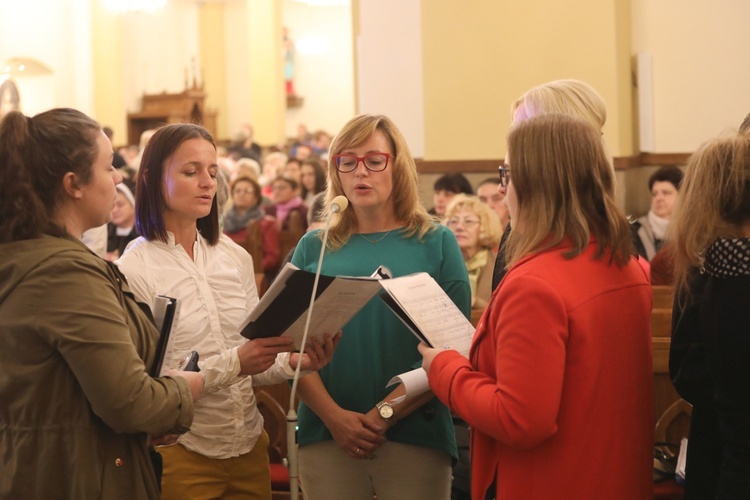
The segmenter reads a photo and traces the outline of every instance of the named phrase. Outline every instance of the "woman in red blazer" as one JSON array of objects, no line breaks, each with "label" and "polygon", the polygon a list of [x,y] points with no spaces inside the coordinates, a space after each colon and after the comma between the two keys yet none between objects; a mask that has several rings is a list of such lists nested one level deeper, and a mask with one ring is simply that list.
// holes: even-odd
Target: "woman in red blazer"
[{"label": "woman in red blazer", "polygon": [[653,399],[650,326],[651,288],[645,273],[633,257],[629,225],[614,199],[614,174],[598,131],[580,119],[552,114],[527,119],[511,129],[508,138],[508,168],[500,168],[501,181],[508,186],[507,198],[513,229],[508,244],[508,273],[494,293],[475,333],[469,360],[457,353],[420,346],[432,390],[450,409],[468,422],[472,429],[472,497],[476,499],[652,499]]}]

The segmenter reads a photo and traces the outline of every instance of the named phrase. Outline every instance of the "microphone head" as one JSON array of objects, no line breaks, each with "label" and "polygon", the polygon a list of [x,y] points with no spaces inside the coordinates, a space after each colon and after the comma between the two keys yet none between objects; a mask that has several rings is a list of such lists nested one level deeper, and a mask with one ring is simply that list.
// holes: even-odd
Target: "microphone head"
[{"label": "microphone head", "polygon": [[334,198],[331,204],[331,213],[339,213],[343,211],[348,207],[349,203],[348,199],[344,195],[339,195]]}]

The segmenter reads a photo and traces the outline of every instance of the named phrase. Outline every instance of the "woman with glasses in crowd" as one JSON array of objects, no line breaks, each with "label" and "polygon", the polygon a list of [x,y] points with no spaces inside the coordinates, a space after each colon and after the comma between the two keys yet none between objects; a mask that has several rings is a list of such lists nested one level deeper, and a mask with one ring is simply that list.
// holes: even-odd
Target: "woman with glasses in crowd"
[{"label": "woman with glasses in crowd", "polygon": [[451,350],[439,350],[420,345],[431,388],[439,398],[472,427],[472,498],[575,499],[602,498],[627,500],[652,498],[653,401],[650,328],[651,288],[646,273],[634,259],[628,221],[614,200],[614,175],[598,130],[582,120],[564,115],[552,114],[530,118],[511,128],[508,137],[507,169],[503,173],[513,229],[507,247],[508,271],[479,322],[468,359]]},{"label": "woman with glasses in crowd", "polygon": [[[379,298],[374,298],[347,325],[331,365],[301,380],[298,388],[302,403],[299,414],[300,474],[306,498],[313,500],[326,499],[371,500],[375,494],[379,500],[446,499],[450,496],[452,458],[457,456],[450,412],[429,393],[394,406],[393,399],[404,392],[402,386],[393,391],[385,387],[391,378],[418,366],[417,339]],[[422,271],[430,274],[468,317],[470,309],[470,289],[460,250],[451,231],[435,223],[419,201],[417,170],[404,138],[391,120],[383,116],[361,115],[350,120],[333,140],[328,168],[327,206],[340,194],[349,198],[350,207],[333,218],[321,271],[325,275],[369,276],[383,265],[396,277]],[[315,272],[322,244],[322,231],[311,231],[301,239],[291,262],[306,271]]]},{"label": "woman with glasses in crowd", "polygon": [[478,197],[461,194],[455,196],[446,209],[444,223],[455,235],[465,263],[468,273],[471,290],[472,309],[484,309],[490,298],[494,263],[497,254],[496,249],[501,237],[501,225],[496,213],[486,204],[480,201]]},{"label": "woman with glasses in crowd", "polygon": [[[251,177],[242,176],[235,179],[230,186],[230,194],[233,205],[223,217],[223,231],[235,242],[247,248],[252,242],[247,240],[257,234],[261,241],[262,255],[262,271],[270,276],[278,271],[280,256],[279,227],[277,219],[266,214],[261,205],[261,189],[259,183]],[[258,225],[258,231],[248,234],[251,221]]]},{"label": "woman with glasses in crowd", "polygon": [[286,230],[290,229],[291,214],[296,214],[296,218],[302,226],[302,231],[307,230],[307,214],[308,208],[304,203],[299,193],[299,184],[293,179],[282,176],[277,176],[271,183],[274,203],[264,208],[266,214],[274,217],[278,220],[281,230]]}]

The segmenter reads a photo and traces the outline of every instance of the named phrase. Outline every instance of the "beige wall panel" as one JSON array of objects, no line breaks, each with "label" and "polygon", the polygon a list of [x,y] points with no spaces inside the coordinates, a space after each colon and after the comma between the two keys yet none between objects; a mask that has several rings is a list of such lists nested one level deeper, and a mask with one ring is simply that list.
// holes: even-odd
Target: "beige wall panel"
[{"label": "beige wall panel", "polygon": [[114,133],[112,141],[115,147],[127,145],[127,125],[123,82],[125,70],[122,59],[122,35],[118,15],[104,8],[102,0],[90,0],[92,11],[92,38],[95,42],[92,47],[93,57],[94,116],[102,125],[111,127]]},{"label": "beige wall panel", "polygon": [[283,76],[281,2],[274,0],[247,0],[246,27],[249,38],[249,61],[249,78],[246,84],[251,104],[251,115],[244,121],[251,121],[255,130],[255,139],[259,144],[268,145],[282,143],[285,138],[285,90]]},{"label": "beige wall panel", "polygon": [[208,109],[217,111],[216,124],[216,139],[228,139],[230,132],[227,115],[225,111],[228,107],[226,81],[227,75],[224,38],[226,31],[224,22],[225,18],[224,9],[224,4],[218,3],[204,3],[199,8],[199,23],[200,57],[202,64],[202,76],[204,80],[204,90],[207,96],[205,104]]},{"label": "beige wall panel", "polygon": [[729,129],[736,129],[750,109],[750,31],[747,24],[750,19],[750,3],[746,0],[723,0],[715,3],[702,0],[632,0],[633,22],[633,50],[651,53],[653,60],[655,152],[665,153],[694,151],[703,142]]},{"label": "beige wall panel", "polygon": [[620,128],[628,125],[628,119],[620,120],[620,113],[631,113],[629,97],[627,51],[627,34],[616,30],[617,16],[628,15],[627,9],[617,9],[615,0],[570,0],[551,2],[545,0],[476,2],[458,2],[447,0],[431,0],[422,4],[426,159],[475,159],[504,157],[505,135],[511,120],[509,108],[512,102],[528,88],[550,80],[562,78],[577,78],[588,82],[598,89],[607,101],[609,117],[605,132],[612,154],[630,153],[630,131],[621,133]]}]

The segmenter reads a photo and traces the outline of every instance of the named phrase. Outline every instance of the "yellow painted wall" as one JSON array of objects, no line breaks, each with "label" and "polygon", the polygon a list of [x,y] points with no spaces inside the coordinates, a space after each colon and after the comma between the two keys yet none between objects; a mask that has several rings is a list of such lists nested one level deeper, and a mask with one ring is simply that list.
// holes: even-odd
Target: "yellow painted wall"
[{"label": "yellow painted wall", "polygon": [[746,0],[723,0],[719,2],[700,0],[633,0],[633,47],[635,52],[646,52],[652,55],[654,110],[654,144],[656,152],[691,152],[704,142],[728,130],[736,130],[744,117],[750,110],[750,44],[750,3]]},{"label": "yellow painted wall", "polygon": [[282,21],[281,2],[274,0],[247,0],[247,31],[249,38],[249,78],[246,88],[251,97],[251,121],[255,130],[255,141],[261,144],[278,144],[285,141],[285,118],[286,100],[282,63]]},{"label": "yellow painted wall", "polygon": [[224,21],[224,5],[220,3],[203,3],[199,9],[199,28],[200,58],[203,70],[202,74],[206,96],[206,108],[218,111],[216,133],[217,139],[229,138],[230,133],[227,112],[221,112],[226,110],[228,106],[226,84],[227,73],[224,40],[224,35],[226,31]]},{"label": "yellow painted wall", "polygon": [[530,87],[555,79],[576,78],[592,84],[606,99],[609,116],[604,135],[613,154],[618,156],[632,153],[630,72],[629,63],[629,0],[527,0],[523,2],[508,0],[461,2],[450,0],[422,1],[423,61],[425,113],[425,159],[468,159],[501,158],[505,152],[505,134],[510,124],[510,104]]},{"label": "yellow painted wall", "polygon": [[124,103],[124,90],[125,66],[122,61],[122,45],[123,39],[121,26],[116,13],[104,9],[102,0],[90,0],[91,10],[93,66],[94,111],[93,116],[103,126],[110,126],[114,132],[113,143],[118,146],[127,144],[127,122]]}]

